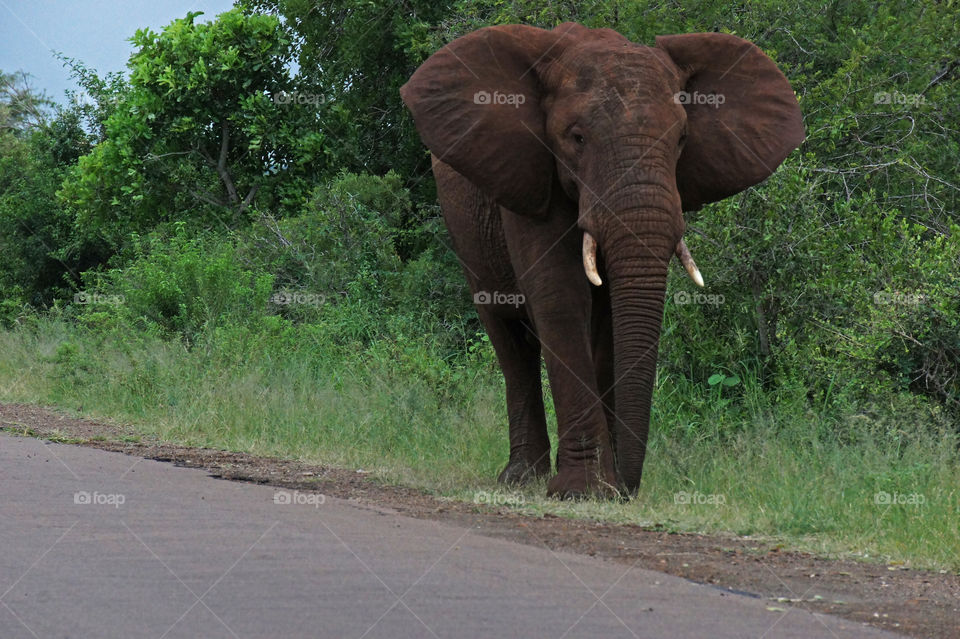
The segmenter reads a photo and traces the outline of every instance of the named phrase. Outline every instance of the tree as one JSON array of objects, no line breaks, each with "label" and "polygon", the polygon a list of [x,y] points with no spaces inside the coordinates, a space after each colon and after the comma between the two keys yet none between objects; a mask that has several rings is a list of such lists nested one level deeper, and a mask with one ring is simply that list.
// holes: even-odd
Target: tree
[{"label": "tree", "polygon": [[23,71],[18,71],[10,74],[0,71],[0,132],[9,131],[19,134],[25,134],[45,123],[48,116],[48,110],[54,103],[42,92],[38,92],[31,87],[29,83],[30,75]]},{"label": "tree", "polygon": [[453,0],[405,0],[399,7],[394,0],[333,0],[321,3],[298,0],[245,0],[239,4],[249,11],[267,12],[283,17],[296,36],[296,57],[299,69],[295,82],[299,90],[325,95],[325,103],[318,109],[321,126],[334,144],[331,149],[333,165],[349,171],[383,175],[392,169],[405,178],[422,201],[434,201],[429,159],[400,98],[399,90],[419,64],[439,46],[436,36],[437,26],[452,15]]},{"label": "tree", "polygon": [[158,33],[139,29],[132,39],[138,50],[131,57],[129,86],[121,90],[104,125],[104,140],[79,165],[64,185],[60,195],[75,210],[77,227],[100,234],[111,247],[121,247],[131,232],[144,232],[163,222],[186,217],[190,225],[233,228],[245,222],[254,206],[273,206],[287,198],[297,199],[301,181],[324,166],[324,137],[314,126],[314,117],[303,94],[294,94],[287,68],[291,60],[291,41],[274,16],[248,15],[233,9],[209,23],[196,23],[197,12],[175,21]]},{"label": "tree", "polygon": [[70,289],[69,281],[79,282],[81,272],[102,262],[105,256],[98,253],[96,247],[73,242],[73,220],[54,195],[69,168],[90,148],[88,137],[81,127],[79,114],[70,109],[60,109],[51,117],[26,132],[0,131],[0,288],[4,293],[0,319],[15,316],[20,306],[28,304],[38,307],[47,306]]}]

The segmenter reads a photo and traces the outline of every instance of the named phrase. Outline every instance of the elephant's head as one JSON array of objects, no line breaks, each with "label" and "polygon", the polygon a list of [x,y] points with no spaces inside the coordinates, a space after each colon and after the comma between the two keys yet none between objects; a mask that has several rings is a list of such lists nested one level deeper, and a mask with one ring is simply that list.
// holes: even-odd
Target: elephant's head
[{"label": "elephant's head", "polygon": [[634,44],[615,32],[567,23],[549,31],[518,24],[485,28],[451,42],[425,62],[401,90],[422,138],[433,154],[481,187],[507,209],[527,216],[544,216],[559,196],[578,202],[586,275],[595,284],[608,286],[613,314],[616,421],[613,431],[618,471],[627,489],[635,490],[639,483],[645,447],[668,264],[676,252],[696,280],[700,278],[682,241],[683,212],[726,197],[764,180],[804,138],[800,110],[791,87],[776,65],[754,44],[729,34],[705,33],[657,37],[655,47]]}]

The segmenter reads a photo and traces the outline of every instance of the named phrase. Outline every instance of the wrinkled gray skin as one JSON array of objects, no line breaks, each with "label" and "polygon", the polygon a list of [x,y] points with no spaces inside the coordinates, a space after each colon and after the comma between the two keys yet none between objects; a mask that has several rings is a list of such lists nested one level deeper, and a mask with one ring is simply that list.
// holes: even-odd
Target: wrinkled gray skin
[{"label": "wrinkled gray skin", "polygon": [[[722,33],[658,37],[656,47],[635,45],[611,30],[591,30],[569,22],[550,31],[517,25],[485,28],[453,41],[426,61],[400,91],[429,150],[445,220],[505,377],[510,433],[510,459],[499,480],[518,483],[550,472],[549,446],[540,380],[540,357],[546,362],[559,424],[558,472],[548,483],[548,494],[564,497],[634,493],[641,482],[669,261],[683,247],[684,212],[736,193],[766,178],[804,137],[801,116],[793,91],[774,63],[751,43]],[[593,241],[598,247],[597,272],[591,275]]]}]

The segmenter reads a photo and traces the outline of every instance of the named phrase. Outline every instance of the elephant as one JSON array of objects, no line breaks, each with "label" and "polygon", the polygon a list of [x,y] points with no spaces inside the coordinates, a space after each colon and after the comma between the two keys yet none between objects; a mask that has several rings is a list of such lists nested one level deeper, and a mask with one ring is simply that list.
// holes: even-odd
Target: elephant
[{"label": "elephant", "polygon": [[[669,263],[675,254],[697,284],[704,283],[683,238],[686,212],[737,193],[766,179],[805,138],[799,102],[779,67],[753,43],[726,33],[697,33],[657,36],[654,46],[637,45],[615,31],[565,23],[549,30],[522,24],[485,27],[453,40],[422,62],[399,92],[428,151],[444,220],[505,380],[509,433],[509,460],[497,480],[510,485],[548,476],[547,495],[560,498],[631,498],[639,489],[646,450]],[[545,363],[558,423],[556,474],[552,475],[541,379],[541,356]]]}]

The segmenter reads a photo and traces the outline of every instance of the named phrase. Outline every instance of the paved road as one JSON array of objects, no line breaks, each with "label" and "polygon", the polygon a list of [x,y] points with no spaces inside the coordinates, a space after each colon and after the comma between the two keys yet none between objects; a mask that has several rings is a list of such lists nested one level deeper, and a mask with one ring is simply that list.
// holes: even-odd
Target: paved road
[{"label": "paved road", "polygon": [[795,610],[769,611],[771,603],[629,566],[485,537],[470,529],[413,519],[331,498],[209,478],[202,472],[114,453],[0,434],[0,639],[38,638],[354,637],[399,639],[409,637],[604,637],[713,637],[890,637],[894,636],[840,619]]}]

